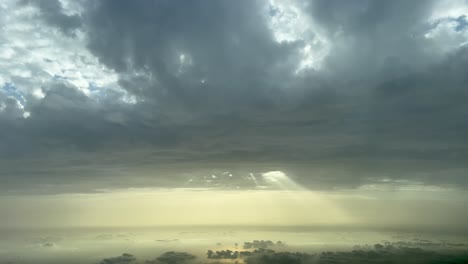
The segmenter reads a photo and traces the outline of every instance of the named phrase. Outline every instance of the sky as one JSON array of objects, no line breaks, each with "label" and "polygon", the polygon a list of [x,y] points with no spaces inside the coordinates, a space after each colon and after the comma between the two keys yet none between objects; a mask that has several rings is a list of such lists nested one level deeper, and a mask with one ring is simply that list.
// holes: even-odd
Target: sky
[{"label": "sky", "polygon": [[[381,1],[349,0],[155,1],[89,0],[3,0],[0,6],[0,209],[9,213],[0,218],[5,225],[64,224],[76,225],[84,222],[47,217],[37,222],[27,217],[32,208],[38,211],[47,209],[51,199],[59,199],[55,214],[64,217],[78,207],[86,211],[88,225],[106,224],[112,215],[136,206],[140,209],[189,208],[182,218],[186,219],[205,204],[214,208],[222,205],[208,201],[215,195],[238,210],[250,204],[254,223],[299,224],[323,223],[325,218],[304,215],[291,221],[286,215],[301,215],[305,208],[334,208],[327,211],[332,223],[369,224],[388,220],[394,212],[399,212],[394,224],[416,224],[420,218],[435,226],[446,222],[464,228],[468,181],[468,0]],[[220,220],[213,214],[205,214],[196,223],[246,223],[245,217],[228,214]],[[133,219],[131,215],[121,225],[171,224],[174,220],[157,218]],[[388,215],[372,218],[379,204],[389,202]],[[117,204],[104,219],[98,216],[118,199],[129,202]],[[140,195],[158,203],[139,203]],[[298,206],[293,200],[308,201],[307,207]],[[176,218],[174,209],[164,211]],[[262,201],[253,208],[250,200]],[[257,207],[266,208],[261,214],[255,211]],[[85,207],[91,202],[100,208]]]}]

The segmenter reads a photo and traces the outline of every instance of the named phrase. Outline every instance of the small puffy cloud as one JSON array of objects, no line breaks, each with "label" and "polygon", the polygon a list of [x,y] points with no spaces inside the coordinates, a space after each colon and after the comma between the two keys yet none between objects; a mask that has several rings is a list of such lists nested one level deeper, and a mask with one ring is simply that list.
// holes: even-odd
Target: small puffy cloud
[{"label": "small puffy cloud", "polygon": [[131,254],[125,253],[124,252],[121,256],[106,258],[100,261],[99,264],[127,264],[136,263],[136,257]]},{"label": "small puffy cloud", "polygon": [[185,252],[180,252],[170,251],[164,253],[153,261],[146,261],[146,263],[151,264],[163,263],[170,264],[175,264],[192,263],[193,261],[196,257],[193,255],[189,253]]},{"label": "small puffy cloud", "polygon": [[41,245],[44,247],[49,248],[55,247],[55,244],[50,242],[48,242]]}]

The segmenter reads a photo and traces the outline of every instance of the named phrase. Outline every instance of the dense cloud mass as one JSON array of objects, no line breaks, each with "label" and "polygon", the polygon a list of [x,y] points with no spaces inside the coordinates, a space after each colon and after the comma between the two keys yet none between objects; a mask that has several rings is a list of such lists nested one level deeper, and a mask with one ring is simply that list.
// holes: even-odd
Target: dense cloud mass
[{"label": "dense cloud mass", "polygon": [[241,175],[235,183],[213,180],[218,184],[207,187],[253,188],[250,176],[270,171],[284,171],[298,183],[310,189],[346,188],[378,183],[406,183],[467,188],[468,154],[468,89],[468,1],[342,1],[338,0],[252,1],[75,1],[57,0],[45,1],[7,0],[0,8],[0,47],[0,188],[8,190],[50,192],[85,192],[97,189],[147,186],[164,187],[201,187],[197,180],[231,171]]}]

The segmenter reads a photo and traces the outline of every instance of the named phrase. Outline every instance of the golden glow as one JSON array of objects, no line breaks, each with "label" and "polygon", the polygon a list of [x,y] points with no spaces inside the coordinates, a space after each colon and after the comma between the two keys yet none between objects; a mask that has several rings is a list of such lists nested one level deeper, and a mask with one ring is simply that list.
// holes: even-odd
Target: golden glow
[{"label": "golden glow", "polygon": [[[296,225],[305,226],[363,226],[371,224],[385,226],[428,226],[440,223],[453,226],[464,225],[463,221],[467,219],[465,207],[466,199],[455,202],[456,196],[449,200],[433,200],[445,190],[417,191],[373,190],[369,191],[359,190],[327,192],[316,192],[304,190],[237,190],[189,189],[127,189],[103,193],[29,196],[5,196],[0,202],[0,221],[3,227],[35,227],[102,226],[114,227],[123,226],[201,225],[241,225],[292,226]],[[281,174],[273,176],[279,181],[285,179]],[[460,192],[460,197],[466,197],[466,194]]]},{"label": "golden glow", "polygon": [[[342,211],[335,207],[323,195],[309,192],[294,192],[293,196],[288,191],[227,191],[178,189],[168,190],[133,189],[106,193],[92,194],[62,195],[17,198],[16,207],[4,209],[9,211],[10,219],[16,219],[8,224],[41,225],[106,226],[128,226],[175,225],[247,225],[251,224],[268,225],[338,224],[349,222],[350,218]],[[33,220],[27,214],[33,215],[31,208],[41,212],[40,217]],[[2,208],[8,206],[1,204]]]}]

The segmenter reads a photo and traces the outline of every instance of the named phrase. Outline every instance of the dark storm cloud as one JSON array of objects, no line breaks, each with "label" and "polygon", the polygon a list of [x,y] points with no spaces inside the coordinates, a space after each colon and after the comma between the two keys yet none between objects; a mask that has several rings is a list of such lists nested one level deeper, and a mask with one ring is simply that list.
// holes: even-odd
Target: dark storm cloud
[{"label": "dark storm cloud", "polygon": [[[463,187],[468,186],[464,172],[468,163],[467,86],[468,49],[463,44],[447,53],[439,52],[436,43],[424,35],[438,25],[428,21],[436,3],[431,1],[309,1],[302,8],[317,32],[311,40],[318,40],[321,33],[331,48],[320,68],[297,71],[307,40],[277,42],[267,22],[275,12],[268,14],[265,1],[87,1],[82,15],[66,15],[58,1],[39,5],[44,22],[68,33],[80,27],[86,32],[89,50],[107,67],[117,72],[120,85],[138,101],[133,105],[121,101],[118,93],[110,90],[98,97],[85,95],[80,89],[57,82],[43,85],[45,96],[42,100],[29,98],[25,108],[32,115],[26,119],[16,101],[4,93],[0,93],[1,138],[0,145],[2,187],[15,188],[30,184],[70,184],[79,189],[114,187],[108,179],[121,177],[126,180],[117,186],[180,186],[187,178],[184,173],[210,174],[214,171],[236,170],[241,173],[282,170],[293,176],[298,182],[314,188],[356,187],[368,183],[375,183],[384,178]],[[94,180],[85,184],[87,177]],[[457,27],[457,33],[465,29]]]},{"label": "dark storm cloud", "polygon": [[[122,85],[131,92],[158,106],[153,110],[170,110],[184,115],[196,116],[206,114],[215,116],[240,111],[247,111],[257,108],[273,107],[273,101],[281,96],[277,90],[275,78],[282,77],[287,78],[293,69],[283,64],[295,44],[279,44],[275,43],[259,11],[260,1],[236,3],[230,1],[191,3],[176,1],[147,2],[131,3],[124,1],[101,1],[91,13],[89,49],[105,64],[123,74]],[[143,76],[133,77],[134,72],[142,72]]]},{"label": "dark storm cloud", "polygon": [[339,44],[335,46],[326,63],[336,73],[340,74],[339,78],[355,80],[365,79],[380,82],[386,79],[408,74],[409,70],[418,70],[417,68],[425,66],[433,60],[434,52],[424,40],[424,32],[430,25],[427,19],[433,10],[434,1],[395,1],[387,2],[365,1],[345,1],[339,0],[325,1],[309,1],[308,10],[313,20],[325,29],[327,35]]}]

